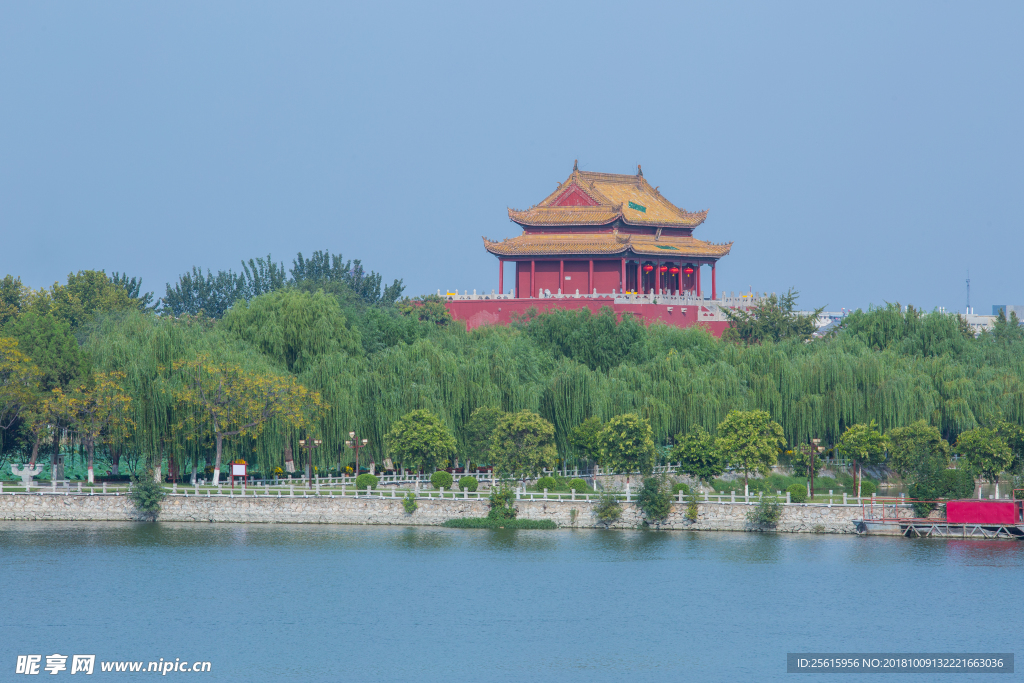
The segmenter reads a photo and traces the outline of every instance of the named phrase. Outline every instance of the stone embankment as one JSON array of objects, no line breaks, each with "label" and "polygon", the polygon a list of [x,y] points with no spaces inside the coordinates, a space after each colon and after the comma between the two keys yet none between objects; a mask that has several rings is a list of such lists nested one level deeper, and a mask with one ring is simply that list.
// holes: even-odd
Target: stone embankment
[{"label": "stone embankment", "polygon": [[[159,520],[171,522],[295,523],[394,525],[438,525],[452,518],[486,516],[488,508],[487,499],[418,499],[418,508],[412,515],[406,513],[400,498],[335,496],[264,497],[171,495],[163,501]],[[0,520],[122,521],[142,519],[125,495],[68,494],[0,494]],[[697,502],[697,520],[686,519],[687,504],[675,502],[666,520],[654,526],[659,529],[725,531],[761,531],[748,522],[746,516],[753,506],[738,502]],[[837,533],[856,534],[853,520],[865,516],[861,505],[811,505],[787,504],[776,529],[781,532]],[[561,527],[602,528],[595,515],[596,503],[587,501],[519,500],[515,504],[520,518],[553,521]],[[622,503],[622,517],[611,528],[635,528],[643,523],[643,515],[634,503]]]}]

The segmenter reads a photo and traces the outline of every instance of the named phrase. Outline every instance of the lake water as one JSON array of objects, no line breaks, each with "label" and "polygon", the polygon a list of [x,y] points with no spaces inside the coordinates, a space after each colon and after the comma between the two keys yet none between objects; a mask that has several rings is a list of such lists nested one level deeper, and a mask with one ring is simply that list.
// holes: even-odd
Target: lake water
[{"label": "lake water", "polygon": [[[76,654],[96,654],[96,679],[152,679],[154,674],[100,673],[100,660],[208,660],[212,671],[201,674],[168,673],[169,679],[220,681],[753,681],[786,679],[786,652],[1012,652],[1022,644],[1019,604],[1024,588],[1024,542],[935,540],[748,533],[610,531],[492,531],[410,527],[0,522],[0,574],[5,589],[0,618],[0,680],[12,680],[18,654]],[[944,680],[989,680],[989,674],[950,674]],[[869,679],[925,681],[926,676],[895,674]],[[843,674],[838,680],[851,681],[869,674]]]}]

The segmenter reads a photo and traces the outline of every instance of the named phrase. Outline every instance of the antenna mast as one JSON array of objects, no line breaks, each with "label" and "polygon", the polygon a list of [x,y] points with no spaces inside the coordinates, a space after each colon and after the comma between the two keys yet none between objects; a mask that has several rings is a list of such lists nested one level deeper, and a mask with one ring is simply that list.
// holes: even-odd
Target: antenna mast
[{"label": "antenna mast", "polygon": [[967,272],[966,285],[966,314],[971,314],[970,303],[970,285],[969,268]]}]

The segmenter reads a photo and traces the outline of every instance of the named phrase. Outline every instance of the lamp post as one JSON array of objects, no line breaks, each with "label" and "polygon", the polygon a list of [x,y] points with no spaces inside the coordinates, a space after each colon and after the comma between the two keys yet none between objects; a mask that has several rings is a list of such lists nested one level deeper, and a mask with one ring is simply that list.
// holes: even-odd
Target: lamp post
[{"label": "lamp post", "polygon": [[357,437],[355,431],[349,432],[350,440],[345,442],[345,446],[353,448],[355,464],[354,469],[354,476],[359,476],[359,449],[368,445],[368,439],[365,438],[360,441]]},{"label": "lamp post", "polygon": [[311,461],[312,455],[312,450],[321,445],[322,441],[318,439],[300,439],[299,442],[300,447],[307,451],[307,471],[308,487],[312,489],[313,471],[313,466]]}]

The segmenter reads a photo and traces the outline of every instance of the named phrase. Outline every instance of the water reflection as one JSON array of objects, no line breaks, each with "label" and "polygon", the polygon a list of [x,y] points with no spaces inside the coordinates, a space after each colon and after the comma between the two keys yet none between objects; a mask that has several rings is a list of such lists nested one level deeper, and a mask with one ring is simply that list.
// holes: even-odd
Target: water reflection
[{"label": "water reflection", "polygon": [[[724,532],[459,530],[438,528],[325,525],[276,525],[0,522],[0,569],[9,585],[39,585],[40,577],[52,577],[60,595],[91,605],[116,605],[116,609],[52,609],[38,600],[9,600],[0,611],[4,652],[73,651],[141,658],[186,654],[216,662],[210,681],[327,680],[559,680],[578,672],[596,680],[784,680],[785,653],[795,648],[858,651],[1011,651],[1019,637],[992,615],[992,589],[1012,591],[1021,584],[1024,543]],[[899,626],[908,614],[919,627]]]}]

